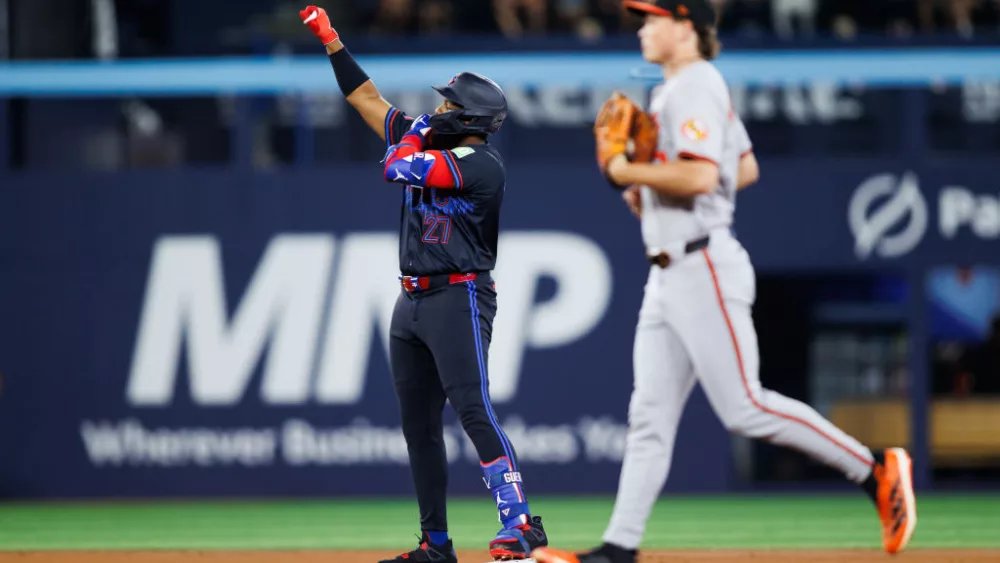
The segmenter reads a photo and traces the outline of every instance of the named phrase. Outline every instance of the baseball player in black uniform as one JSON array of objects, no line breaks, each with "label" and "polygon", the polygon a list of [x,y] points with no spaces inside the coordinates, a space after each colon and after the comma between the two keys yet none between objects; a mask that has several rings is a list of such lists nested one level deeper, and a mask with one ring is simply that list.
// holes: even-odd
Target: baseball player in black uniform
[{"label": "baseball player in black uniform", "polygon": [[530,514],[514,449],[499,423],[489,399],[487,361],[497,295],[490,274],[496,263],[500,209],[505,189],[505,170],[501,157],[486,139],[498,130],[507,114],[506,96],[496,82],[475,73],[459,73],[447,85],[433,87],[445,98],[434,114],[411,118],[387,103],[339,39],[324,10],[311,5],[300,12],[305,24],[325,45],[339,85],[347,99],[388,146],[384,161],[384,180],[400,185],[402,194],[399,257],[402,289],[394,310],[391,324],[390,361],[420,512],[422,536],[418,547],[392,561],[427,562],[457,562],[447,530],[446,509],[447,462],[443,436],[442,412],[446,400],[450,402],[478,452],[487,485],[503,527],[489,546],[495,560],[525,559],[534,549],[548,544],[540,518]]}]

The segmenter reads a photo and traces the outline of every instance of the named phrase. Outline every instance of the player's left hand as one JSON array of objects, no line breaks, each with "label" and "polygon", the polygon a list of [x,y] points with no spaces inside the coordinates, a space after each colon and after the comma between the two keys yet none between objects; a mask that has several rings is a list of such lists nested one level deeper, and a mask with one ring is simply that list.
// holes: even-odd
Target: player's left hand
[{"label": "player's left hand", "polygon": [[652,160],[657,138],[657,127],[654,120],[621,92],[615,92],[603,105],[595,121],[594,132],[595,136],[598,167],[615,188],[623,188],[615,179],[616,172],[630,161],[648,162]]},{"label": "player's left hand", "polygon": [[641,194],[638,186],[633,185],[622,192],[622,197],[628,208],[633,215],[641,220],[642,212]]},{"label": "player's left hand", "polygon": [[[597,163],[601,172],[614,184],[608,174],[608,166],[614,157],[624,155],[627,149],[628,135],[632,119],[632,111],[627,99],[620,92],[616,92],[603,105],[595,121],[594,129]],[[615,184],[615,187],[622,187]]]},{"label": "player's left hand", "polygon": [[616,157],[623,157],[627,151],[630,131],[637,107],[622,93],[616,91],[604,104],[600,110],[595,121],[594,129],[597,164],[603,175],[618,189],[623,187],[614,181],[609,172],[609,166]]}]

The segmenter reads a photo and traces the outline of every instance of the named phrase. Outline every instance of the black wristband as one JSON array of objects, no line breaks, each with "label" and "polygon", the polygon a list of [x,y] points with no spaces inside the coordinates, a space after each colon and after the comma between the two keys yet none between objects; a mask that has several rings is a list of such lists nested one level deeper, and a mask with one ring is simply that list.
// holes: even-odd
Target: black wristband
[{"label": "black wristband", "polygon": [[355,60],[346,47],[328,56],[334,70],[336,78],[341,90],[345,96],[348,96],[363,84],[370,79],[368,76]]}]

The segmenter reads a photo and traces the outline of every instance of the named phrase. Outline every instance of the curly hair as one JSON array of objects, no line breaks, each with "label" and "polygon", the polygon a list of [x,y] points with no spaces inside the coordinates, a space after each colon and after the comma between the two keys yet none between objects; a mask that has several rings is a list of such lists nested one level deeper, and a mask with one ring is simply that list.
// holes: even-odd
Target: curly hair
[{"label": "curly hair", "polygon": [[698,51],[702,58],[709,61],[713,60],[718,57],[722,47],[721,42],[718,38],[715,26],[694,26],[698,41]]}]

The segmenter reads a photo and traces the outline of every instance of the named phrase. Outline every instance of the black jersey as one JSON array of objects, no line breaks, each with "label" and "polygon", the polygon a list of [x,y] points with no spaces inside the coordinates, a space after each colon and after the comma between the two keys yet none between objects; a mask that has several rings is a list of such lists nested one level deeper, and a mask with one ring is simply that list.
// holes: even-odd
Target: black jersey
[{"label": "black jersey", "polygon": [[496,265],[500,210],[505,189],[506,171],[500,155],[487,143],[459,147],[448,150],[424,150],[420,134],[408,133],[413,121],[398,109],[392,107],[386,117],[386,140],[390,148],[385,160],[385,180],[402,184],[402,200],[399,254],[400,274],[414,276],[492,271]]}]

